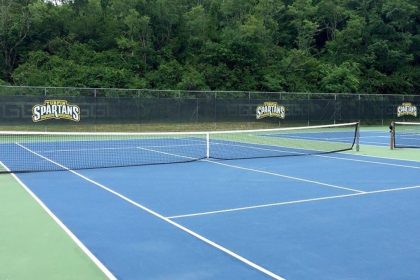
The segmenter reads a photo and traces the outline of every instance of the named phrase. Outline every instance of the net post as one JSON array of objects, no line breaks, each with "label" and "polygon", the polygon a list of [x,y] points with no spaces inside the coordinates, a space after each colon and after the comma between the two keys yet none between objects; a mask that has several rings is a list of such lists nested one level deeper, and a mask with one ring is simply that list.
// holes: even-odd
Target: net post
[{"label": "net post", "polygon": [[206,134],[206,158],[209,159],[210,157],[210,134],[208,131]]},{"label": "net post", "polygon": [[392,151],[395,147],[395,122],[391,122],[390,127],[389,125],[390,133],[390,148]]},{"label": "net post", "polygon": [[357,122],[356,127],[356,150],[357,152],[360,151],[360,122]]}]

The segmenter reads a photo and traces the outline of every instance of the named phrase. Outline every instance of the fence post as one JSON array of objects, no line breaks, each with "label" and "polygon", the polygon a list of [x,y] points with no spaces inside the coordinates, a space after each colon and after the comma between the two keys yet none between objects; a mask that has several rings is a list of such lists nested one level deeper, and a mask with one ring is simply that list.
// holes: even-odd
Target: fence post
[{"label": "fence post", "polygon": [[336,114],[337,100],[337,94],[334,94],[334,124],[336,124]]},{"label": "fence post", "polygon": [[381,121],[383,127],[384,124],[384,96],[382,93],[381,98]]},{"label": "fence post", "polygon": [[215,90],[214,95],[214,128],[217,128],[217,93]]},{"label": "fence post", "polygon": [[308,92],[307,97],[307,126],[311,125],[310,124],[310,95]]}]

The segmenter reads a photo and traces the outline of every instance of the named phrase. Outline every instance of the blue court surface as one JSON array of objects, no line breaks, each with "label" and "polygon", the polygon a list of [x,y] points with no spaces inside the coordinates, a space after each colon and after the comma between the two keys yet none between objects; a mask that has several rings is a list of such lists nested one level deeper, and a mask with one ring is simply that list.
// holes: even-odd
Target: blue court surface
[{"label": "blue court surface", "polygon": [[[420,162],[396,160],[363,156],[354,152],[315,155],[234,160],[219,160],[209,159],[179,164],[151,165],[130,167],[48,172],[20,173],[16,175],[86,247],[102,265],[109,278],[126,279],[377,279],[420,279]],[[388,144],[387,134],[373,131],[360,141]],[[48,163],[65,165],[58,157]],[[45,150],[41,155],[47,162],[50,154]]]}]

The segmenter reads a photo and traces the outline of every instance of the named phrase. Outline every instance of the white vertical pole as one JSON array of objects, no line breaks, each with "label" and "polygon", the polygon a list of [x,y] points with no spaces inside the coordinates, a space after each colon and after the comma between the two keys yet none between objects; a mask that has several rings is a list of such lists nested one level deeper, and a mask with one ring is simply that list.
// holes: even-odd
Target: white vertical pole
[{"label": "white vertical pole", "polygon": [[210,134],[208,131],[206,134],[206,158],[209,159],[210,157]]}]

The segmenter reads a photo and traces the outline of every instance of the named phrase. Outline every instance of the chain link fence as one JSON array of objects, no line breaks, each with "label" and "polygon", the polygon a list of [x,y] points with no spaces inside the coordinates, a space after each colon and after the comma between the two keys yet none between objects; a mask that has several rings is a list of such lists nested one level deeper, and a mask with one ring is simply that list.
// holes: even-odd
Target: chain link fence
[{"label": "chain link fence", "polygon": [[[65,100],[80,107],[81,113],[79,125],[122,124],[166,124],[170,125],[191,124],[211,124],[207,128],[226,128],[223,124],[230,123],[230,128],[291,126],[339,123],[359,121],[364,125],[388,125],[392,120],[411,121],[420,121],[420,116],[406,116],[397,119],[397,107],[408,101],[414,105],[420,105],[420,95],[385,95],[363,94],[315,93],[215,91],[187,91],[138,89],[134,90],[122,89],[30,87],[0,86],[0,126],[32,126],[45,127],[54,123],[63,126],[68,125],[70,121],[60,120],[51,120],[35,124],[32,121],[32,109],[34,105],[41,104],[46,100],[56,99]],[[286,108],[286,119],[267,118],[256,120],[256,108],[265,102],[276,102]]]}]

